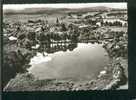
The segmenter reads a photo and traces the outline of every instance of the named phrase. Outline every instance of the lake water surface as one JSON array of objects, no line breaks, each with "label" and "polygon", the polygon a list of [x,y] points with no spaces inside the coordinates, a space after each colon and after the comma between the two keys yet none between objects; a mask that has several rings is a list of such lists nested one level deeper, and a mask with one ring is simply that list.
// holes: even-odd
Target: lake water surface
[{"label": "lake water surface", "polygon": [[34,56],[31,60],[30,65],[32,66],[27,70],[31,73],[36,77],[40,79],[62,79],[66,78],[81,79],[90,79],[92,78],[102,70],[107,63],[108,65],[109,59],[108,55],[107,53],[103,47],[99,44],[83,43],[78,43],[76,48],[72,51],[66,50],[68,51],[59,51],[52,53],[49,54],[45,52],[45,56],[41,53],[37,52],[36,56]]}]

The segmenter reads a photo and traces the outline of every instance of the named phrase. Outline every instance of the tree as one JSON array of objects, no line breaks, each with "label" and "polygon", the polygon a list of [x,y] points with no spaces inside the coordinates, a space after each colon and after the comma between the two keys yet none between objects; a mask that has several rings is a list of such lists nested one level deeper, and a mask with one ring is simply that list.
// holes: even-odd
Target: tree
[{"label": "tree", "polygon": [[67,29],[64,23],[62,24],[61,25],[61,31],[67,31]]}]

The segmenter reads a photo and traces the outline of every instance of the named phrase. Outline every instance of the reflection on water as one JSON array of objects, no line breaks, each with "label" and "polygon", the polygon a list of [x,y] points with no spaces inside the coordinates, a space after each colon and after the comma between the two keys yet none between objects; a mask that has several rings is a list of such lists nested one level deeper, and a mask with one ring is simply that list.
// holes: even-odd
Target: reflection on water
[{"label": "reflection on water", "polygon": [[37,52],[35,56],[31,59],[30,65],[32,65],[28,70],[29,72],[33,74],[40,79],[55,78],[69,78],[80,79],[91,78],[97,73],[101,70],[102,70],[104,66],[108,63],[109,59],[107,55],[106,51],[102,48],[102,46],[98,44],[84,43],[74,43],[70,42],[72,43],[58,43],[50,44],[49,48],[45,47],[42,47],[41,52]]},{"label": "reflection on water", "polygon": [[75,42],[73,42],[69,41],[71,42],[62,41],[60,42],[46,43],[41,45],[39,50],[37,51],[42,52],[52,53],[60,51],[65,51],[70,50],[71,51],[75,48],[77,47],[77,43]]}]

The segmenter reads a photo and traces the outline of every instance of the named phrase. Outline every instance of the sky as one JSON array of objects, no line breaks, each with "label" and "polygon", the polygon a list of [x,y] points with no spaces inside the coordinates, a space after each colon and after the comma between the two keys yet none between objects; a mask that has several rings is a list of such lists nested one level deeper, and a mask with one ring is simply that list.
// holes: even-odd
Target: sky
[{"label": "sky", "polygon": [[3,6],[3,10],[7,9],[16,10],[22,10],[26,8],[44,8],[42,7],[47,8],[45,7],[50,8],[78,8],[76,9],[81,8],[89,7],[102,6],[114,8],[119,8],[124,9],[125,8],[126,10],[127,6],[127,3],[67,3],[63,4],[65,3],[61,3],[59,4],[4,4]]}]

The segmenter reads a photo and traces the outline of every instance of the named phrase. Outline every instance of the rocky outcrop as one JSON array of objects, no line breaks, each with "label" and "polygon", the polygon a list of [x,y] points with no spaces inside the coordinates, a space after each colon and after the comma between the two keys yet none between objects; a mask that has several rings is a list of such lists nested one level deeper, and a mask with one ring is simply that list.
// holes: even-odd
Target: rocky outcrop
[{"label": "rocky outcrop", "polygon": [[32,53],[29,51],[25,49],[16,47],[17,46],[13,44],[11,45],[8,44],[4,46],[3,56],[3,60],[2,75],[3,76],[2,79],[3,87],[7,84],[10,79],[15,77],[17,74],[18,73],[23,73],[27,71],[26,68],[29,66],[27,65],[30,61],[31,56],[32,58]]}]

